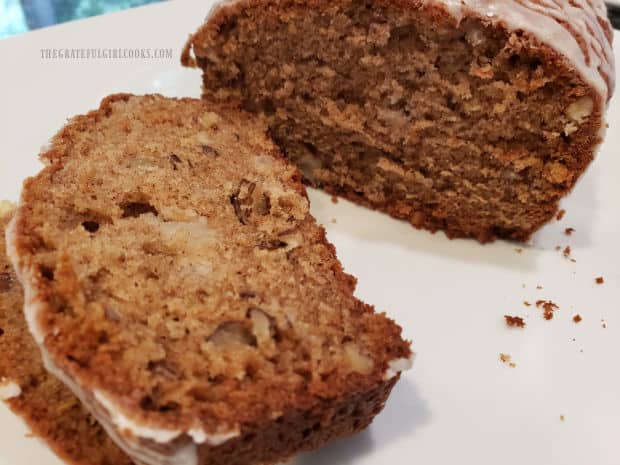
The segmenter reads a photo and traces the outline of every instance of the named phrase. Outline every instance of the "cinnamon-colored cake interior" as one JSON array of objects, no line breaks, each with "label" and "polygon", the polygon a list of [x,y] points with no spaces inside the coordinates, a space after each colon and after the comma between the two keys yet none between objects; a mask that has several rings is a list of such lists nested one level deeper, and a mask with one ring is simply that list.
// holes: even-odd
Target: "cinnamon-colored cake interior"
[{"label": "cinnamon-colored cake interior", "polygon": [[309,204],[297,170],[286,162],[266,135],[266,127],[246,114],[200,100],[120,95],[106,99],[99,110],[74,119],[57,135],[43,158],[49,164],[38,176],[27,181],[8,241],[20,276],[33,297],[26,309],[32,330],[55,371],[62,374],[85,403],[121,442],[126,432],[117,419],[120,412],[142,428],[180,432],[164,446],[146,439],[126,450],[139,459],[142,448],[165,454],[177,452],[193,441],[200,445],[199,464],[243,464],[272,462],[364,428],[382,408],[397,377],[389,364],[412,354],[397,324],[354,297],[355,279],[345,274],[324,231],[309,213]]},{"label": "cinnamon-colored cake interior", "polygon": [[[509,32],[503,27],[471,16],[457,25],[444,9],[398,1],[239,1],[218,10],[188,43],[204,73],[204,95],[241,103],[243,108],[267,116],[272,137],[304,175],[309,184],[406,220],[417,227],[445,231],[450,237],[471,236],[484,242],[499,237],[525,241],[557,212],[559,200],[570,191],[591,160],[601,137],[601,116],[607,102],[580,78],[566,59],[525,31]],[[188,49],[183,61],[192,64]]]}]

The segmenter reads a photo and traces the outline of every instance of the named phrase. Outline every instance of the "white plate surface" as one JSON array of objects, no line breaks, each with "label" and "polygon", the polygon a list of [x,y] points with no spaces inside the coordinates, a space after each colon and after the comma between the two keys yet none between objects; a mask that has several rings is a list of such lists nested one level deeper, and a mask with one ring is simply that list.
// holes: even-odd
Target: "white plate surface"
[{"label": "white plate surface", "polygon": [[[598,158],[563,205],[567,212],[563,221],[549,224],[521,254],[515,251],[516,244],[501,242],[484,246],[468,240],[449,240],[441,233],[433,235],[342,201],[335,206],[325,194],[311,192],[313,214],[325,225],[347,271],[359,277],[358,295],[398,320],[418,354],[414,370],[402,376],[384,412],[367,432],[295,460],[295,465],[455,465],[619,465],[620,389],[620,102],[615,99],[609,114],[610,133]],[[41,146],[61,127],[67,117],[93,109],[106,94],[122,91],[138,93],[158,92],[173,96],[199,96],[199,72],[180,68],[177,57],[188,33],[198,27],[211,2],[186,0],[146,7],[42,30],[0,42],[0,119],[1,137],[0,168],[0,198],[17,200],[22,180],[40,169],[36,156]],[[35,439],[26,436],[28,429],[2,405],[0,409],[0,465],[59,465],[59,460]],[[42,60],[40,48],[91,47],[174,48],[174,59],[144,61]],[[548,298],[561,306],[552,322],[543,320],[540,309],[522,304]],[[507,329],[502,318],[505,313],[526,316],[527,327],[523,330]],[[499,352],[510,354],[518,367],[511,368],[499,362]],[[571,245],[574,264],[554,248]],[[571,318],[579,312],[584,321],[577,326]],[[563,233],[568,226],[577,230],[570,238]],[[605,285],[594,284],[597,276],[604,276]]]}]

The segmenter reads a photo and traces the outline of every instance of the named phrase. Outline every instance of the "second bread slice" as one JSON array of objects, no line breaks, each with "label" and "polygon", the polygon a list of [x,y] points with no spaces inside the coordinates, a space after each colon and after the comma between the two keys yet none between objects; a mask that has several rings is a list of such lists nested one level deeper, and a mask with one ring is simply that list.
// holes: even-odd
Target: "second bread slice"
[{"label": "second bread slice", "polygon": [[[23,291],[6,256],[4,241],[0,241],[0,399],[5,400],[11,410],[21,417],[35,436],[42,440],[62,459],[69,465],[132,465],[133,463],[114,443],[68,388],[45,370],[38,348],[29,332],[22,312],[23,306]],[[3,202],[0,200],[0,237],[4,236],[6,226],[12,213],[12,207],[3,208]]]},{"label": "second bread slice", "polygon": [[297,171],[286,163],[265,134],[265,127],[247,116],[197,100],[119,95],[106,98],[98,111],[73,119],[54,139],[50,150],[42,156],[49,166],[25,183],[21,202],[8,234],[8,250],[26,293],[25,313],[30,330],[42,351],[47,368],[71,388],[133,460],[150,465],[190,465],[271,463],[365,428],[381,410],[402,369],[407,366],[412,352],[396,324],[353,296],[355,279],[345,274],[324,231],[310,215],[308,200]]}]

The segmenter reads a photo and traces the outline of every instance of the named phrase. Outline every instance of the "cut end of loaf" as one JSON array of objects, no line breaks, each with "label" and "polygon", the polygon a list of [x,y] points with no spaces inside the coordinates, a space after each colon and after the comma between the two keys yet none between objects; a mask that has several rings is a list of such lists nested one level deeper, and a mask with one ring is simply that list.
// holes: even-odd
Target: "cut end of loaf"
[{"label": "cut end of loaf", "polygon": [[[571,44],[554,49],[546,42],[537,25],[515,29],[515,16],[483,16],[474,6],[453,11],[442,2],[350,1],[300,3],[295,1],[275,2],[267,0],[228,2],[215,11],[188,43],[203,74],[205,96],[236,103],[267,118],[272,136],[289,159],[301,169],[308,184],[409,221],[414,227],[445,231],[449,237],[473,237],[483,242],[499,238],[525,241],[556,214],[559,200],[569,193],[594,156],[604,134],[604,112],[614,81],[610,43],[611,31],[603,18],[585,31],[578,26],[598,17],[592,6],[576,11],[574,29],[567,29],[552,19],[554,12],[537,12],[533,2],[513,6],[527,17],[534,15]],[[582,65],[588,52],[591,60],[600,60],[601,67]]]}]

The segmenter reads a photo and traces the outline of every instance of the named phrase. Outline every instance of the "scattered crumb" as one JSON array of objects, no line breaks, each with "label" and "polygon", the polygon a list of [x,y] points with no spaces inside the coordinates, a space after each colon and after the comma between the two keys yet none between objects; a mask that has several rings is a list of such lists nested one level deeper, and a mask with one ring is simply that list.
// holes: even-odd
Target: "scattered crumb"
[{"label": "scattered crumb", "polygon": [[331,221],[332,224],[336,224],[337,223],[337,219],[336,218],[332,218]]},{"label": "scattered crumb", "polygon": [[575,314],[573,318],[573,322],[576,323],[576,324],[581,322],[582,321],[582,317],[578,314]]},{"label": "scattered crumb", "polygon": [[563,255],[565,258],[570,260],[571,262],[576,263],[576,261],[575,259],[571,257],[571,248],[570,246],[566,246],[563,250]]},{"label": "scattered crumb", "polygon": [[555,248],[556,251],[559,251],[563,248],[559,245],[557,245]]},{"label": "scattered crumb", "polygon": [[603,284],[604,282],[604,278],[602,277],[597,277],[595,280],[596,283],[599,284]]},{"label": "scattered crumb", "polygon": [[526,325],[522,317],[506,315],[504,316],[507,326],[512,327],[524,328]]},{"label": "scattered crumb", "polygon": [[524,282],[522,285],[522,288],[526,289],[524,288],[526,288],[526,284]]},{"label": "scattered crumb", "polygon": [[528,307],[530,307],[532,304],[530,302],[526,301],[524,301],[523,304]]},{"label": "scattered crumb", "polygon": [[339,200],[337,196],[332,196],[331,199],[332,203],[337,204]]},{"label": "scattered crumb", "polygon": [[516,253],[521,254],[523,251],[523,249],[521,248],[516,248],[514,249]]},{"label": "scattered crumb", "polygon": [[560,421],[564,422],[565,421],[565,417],[564,415],[560,415]]},{"label": "scattered crumb", "polygon": [[516,363],[513,362],[510,355],[502,353],[501,352],[499,357],[501,361],[505,364],[506,364],[512,368],[514,368],[516,367]]},{"label": "scattered crumb", "polygon": [[536,303],[536,307],[538,308],[542,308],[544,312],[543,315],[546,320],[550,320],[553,319],[554,315],[554,311],[559,310],[559,309],[558,305],[557,305],[551,301],[538,300]]},{"label": "scattered crumb", "polygon": [[544,288],[540,285],[537,285],[536,288],[537,290],[541,290]]},{"label": "scattered crumb", "polygon": [[572,235],[575,231],[575,229],[571,227],[565,229],[565,234],[568,236]]},{"label": "scattered crumb", "polygon": [[566,213],[567,212],[563,209],[560,209],[557,214],[556,217],[557,221],[561,221],[564,217]]},{"label": "scattered crumb", "polygon": [[601,319],[601,324],[603,329],[606,329],[607,327],[606,321],[603,319]]}]

